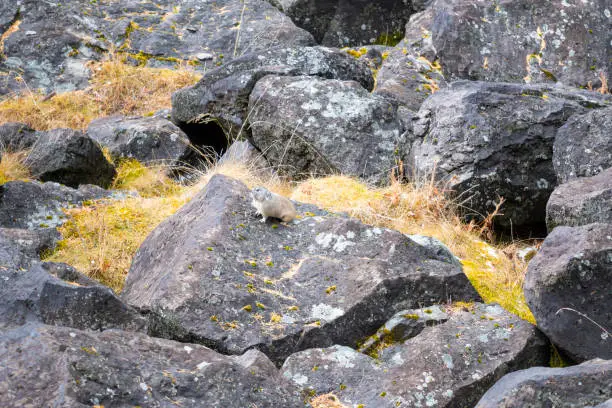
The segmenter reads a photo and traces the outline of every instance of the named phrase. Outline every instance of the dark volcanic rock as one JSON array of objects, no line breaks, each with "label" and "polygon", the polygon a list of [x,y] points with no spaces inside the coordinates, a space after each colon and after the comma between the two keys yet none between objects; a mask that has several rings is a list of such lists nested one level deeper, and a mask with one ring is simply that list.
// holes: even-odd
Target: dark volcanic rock
[{"label": "dark volcanic rock", "polygon": [[50,182],[45,183],[33,182],[11,181],[0,186],[0,227],[33,229],[55,227],[65,222],[65,215],[62,209],[80,205],[85,201],[109,197],[111,192],[93,186],[81,185],[78,190]]},{"label": "dark volcanic rock", "polygon": [[612,360],[607,361],[595,359],[576,366],[561,368],[554,368],[536,367],[519,371],[506,375],[491,388],[477,404],[475,408],[539,408],[553,403],[555,407],[562,408],[585,407],[602,403],[602,408],[606,401],[612,397]]},{"label": "dark volcanic rock", "polygon": [[[321,47],[300,47],[298,48],[282,48],[246,55],[208,73],[195,85],[176,92],[172,98],[172,114],[173,122],[179,125],[188,135],[194,144],[213,146],[218,151],[226,148],[227,142],[226,133],[232,139],[244,132],[248,132],[243,125],[248,113],[247,108],[251,91],[257,82],[266,75],[289,76],[310,75],[329,79],[352,80],[359,82],[365,89],[372,90],[374,83],[372,74],[366,63],[359,61],[342,51]],[[210,127],[213,119],[223,131],[215,133]]]},{"label": "dark volcanic rock", "polygon": [[546,239],[537,255],[530,261],[524,287],[526,300],[538,323],[538,327],[561,349],[572,359],[579,362],[594,358],[612,359],[612,337],[608,331],[612,325],[612,312],[610,308],[610,296],[612,292],[612,224],[591,224],[579,227],[556,227]]},{"label": "dark volcanic rock", "polygon": [[17,29],[6,36],[0,70],[6,74],[0,88],[0,94],[23,89],[25,83],[30,88],[62,92],[86,87],[91,73],[86,61],[99,59],[112,49],[119,50],[132,61],[152,67],[173,67],[180,63],[190,62],[192,66],[204,71],[248,52],[259,52],[276,46],[307,46],[316,44],[309,32],[296,27],[289,18],[263,0],[251,0],[246,8],[242,0],[218,0],[212,3],[193,0],[126,1],[94,2],[87,0],[73,0],[61,3],[32,0],[0,0],[0,10],[6,22],[0,22],[1,33],[5,33],[13,19],[19,18]]},{"label": "dark volcanic rock", "polygon": [[305,389],[313,390],[318,394],[333,391],[345,405],[384,408],[429,406],[434,407],[473,407],[490,386],[505,374],[515,370],[547,363],[549,346],[543,335],[532,325],[505,311],[498,305],[476,304],[474,311],[451,311],[447,322],[424,329],[414,337],[391,345],[382,351],[377,360],[346,347],[335,346],[330,348],[305,350],[289,357],[283,366],[283,375]]},{"label": "dark volcanic rock", "polygon": [[321,175],[339,173],[361,177],[373,183],[381,184],[387,181],[401,158],[401,151],[407,145],[402,138],[403,128],[397,112],[397,105],[382,98],[373,96],[355,81],[326,80],[313,77],[282,77],[268,76],[259,81],[251,93],[249,100],[249,123],[253,143],[279,173],[287,175],[296,180],[311,175]]},{"label": "dark volcanic rock", "polygon": [[521,0],[486,2],[470,0],[436,0],[423,12],[412,16],[406,27],[406,39],[396,47],[410,50],[409,54],[424,55],[431,61],[439,60],[447,80],[464,79],[503,82],[545,82],[558,81],[569,86],[587,86],[589,81],[599,87],[601,71],[609,77],[612,70],[610,7],[609,0],[597,0],[586,2],[578,0],[555,0],[543,1]]},{"label": "dark volcanic rock", "polygon": [[552,231],[556,226],[564,225],[569,226],[578,226],[598,222],[612,222],[612,167],[593,177],[585,177],[571,181],[561,185],[554,190],[548,202],[546,210],[546,221],[548,230]]},{"label": "dark volcanic rock", "polygon": [[500,210],[504,214],[495,218],[504,227],[544,223],[546,203],[557,181],[552,162],[553,144],[558,128],[562,126],[572,114],[586,112],[588,107],[603,107],[612,99],[592,92],[542,86],[460,81],[434,94],[423,103],[414,126],[415,141],[412,147],[410,168],[416,169],[416,175],[427,176],[436,170],[438,177],[448,181],[448,187],[460,195],[465,207],[470,208],[479,217],[493,211],[500,196],[506,201]]},{"label": "dark volcanic rock", "polygon": [[384,0],[375,2],[363,0],[270,0],[272,4],[277,4],[297,25],[309,31],[319,43],[327,46],[338,47],[364,45],[376,43],[380,44],[393,43],[402,38],[405,25],[412,13],[423,10],[427,1]]},{"label": "dark volcanic rock", "polygon": [[0,125],[0,151],[5,151],[14,152],[24,150],[32,147],[38,138],[38,133],[28,126],[22,123],[11,122]]},{"label": "dark volcanic rock", "polygon": [[286,226],[260,222],[250,204],[249,190],[241,183],[224,176],[215,176],[194,199],[153,231],[135,255],[122,296],[129,304],[152,313],[157,319],[152,328],[153,335],[199,342],[235,355],[255,346],[278,363],[294,352],[311,347],[322,347],[338,344],[352,345],[375,330],[399,310],[452,300],[471,300],[480,298],[460,268],[453,264],[437,260],[436,255],[398,232],[364,225],[355,220],[324,212],[313,206],[297,204],[299,219]]},{"label": "dark volcanic rock", "polygon": [[14,228],[0,228],[0,269],[19,270],[23,270],[29,268],[33,261],[37,261],[42,253],[53,249],[60,238],[59,232],[54,229],[47,229],[34,231]]},{"label": "dark volcanic rock", "polygon": [[69,129],[56,129],[51,131],[42,133],[27,159],[26,164],[30,169],[34,176],[43,181],[54,181],[75,188],[82,184],[94,184],[104,187],[109,187],[116,173],[114,167],[105,157],[99,145],[89,137],[80,132]]},{"label": "dark volcanic rock", "polygon": [[0,384],[0,405],[6,407],[29,406],[88,407],[95,406],[118,407],[217,407],[299,408],[304,405],[294,386],[283,379],[270,361],[258,351],[251,350],[239,357],[223,356],[202,346],[152,338],[142,334],[114,330],[101,333],[94,333],[59,327],[30,324],[0,334],[0,359],[3,363],[3,380]]},{"label": "dark volcanic rock", "polygon": [[49,263],[35,263],[27,270],[0,270],[0,279],[3,283],[0,287],[0,327],[9,327],[21,325],[28,321],[37,321],[55,325],[94,330],[103,330],[111,328],[119,328],[132,331],[139,330],[146,330],[146,319],[133,309],[127,306],[108,288],[93,282],[66,265]]},{"label": "dark volcanic rock", "polygon": [[574,178],[593,176],[612,166],[612,107],[593,111],[583,115],[574,115],[558,130],[553,149],[553,163],[559,183],[564,183]]},{"label": "dark volcanic rock", "polygon": [[104,147],[108,147],[112,156],[118,158],[133,158],[142,162],[156,162],[160,164],[177,165],[184,164],[193,151],[189,145],[189,140],[182,130],[168,120],[161,117],[131,117],[113,116],[95,120],[90,123],[87,130],[87,135]]}]

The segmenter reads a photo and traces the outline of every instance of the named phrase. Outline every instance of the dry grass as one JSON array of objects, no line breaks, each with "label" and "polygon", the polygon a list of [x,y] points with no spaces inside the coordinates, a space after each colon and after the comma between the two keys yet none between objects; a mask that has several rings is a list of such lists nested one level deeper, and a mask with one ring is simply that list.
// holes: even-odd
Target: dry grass
[{"label": "dry grass", "polygon": [[85,129],[92,119],[115,114],[134,115],[146,115],[160,109],[171,107],[170,97],[174,91],[197,82],[199,75],[186,67],[174,70],[137,67],[124,64],[120,55],[111,55],[107,60],[89,64],[93,74],[89,89],[63,93],[46,100],[44,95],[33,91],[27,91],[21,95],[5,98],[0,104],[0,123],[13,122],[22,122],[37,130],[47,130],[57,128]]},{"label": "dry grass", "polygon": [[27,152],[1,152],[2,157],[0,161],[0,185],[1,185],[9,181],[20,180],[26,180],[30,179],[30,174],[28,169],[24,164],[25,160],[27,157]]},{"label": "dry grass", "polygon": [[342,404],[334,394],[329,393],[327,394],[319,395],[310,400],[310,405],[314,408],[348,408],[346,405]]}]

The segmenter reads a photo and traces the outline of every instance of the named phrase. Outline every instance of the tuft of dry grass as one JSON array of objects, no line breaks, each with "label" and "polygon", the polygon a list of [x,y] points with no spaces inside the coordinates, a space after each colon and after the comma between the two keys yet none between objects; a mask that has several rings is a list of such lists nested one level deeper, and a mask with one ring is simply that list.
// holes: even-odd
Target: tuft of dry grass
[{"label": "tuft of dry grass", "polygon": [[0,168],[0,186],[8,181],[21,180],[25,181],[31,178],[29,170],[24,164],[27,157],[27,152],[5,152],[7,151],[1,153]]},{"label": "tuft of dry grass", "polygon": [[331,393],[327,393],[329,394],[324,394],[317,396],[310,400],[310,405],[314,408],[348,408],[346,405],[342,404],[336,396]]},{"label": "tuft of dry grass", "polygon": [[28,90],[22,94],[9,96],[0,102],[0,123],[13,122],[22,122],[37,130],[47,130],[57,128],[85,129],[90,122],[97,118],[114,114],[135,115],[147,115],[157,110],[170,107],[171,103],[170,99],[173,92],[198,81],[200,76],[185,66],[175,70],[167,69],[157,69],[131,66],[123,63],[121,55],[111,55],[104,61],[90,63],[89,67],[92,71],[90,87],[85,90],[61,93],[47,99],[40,93]]}]

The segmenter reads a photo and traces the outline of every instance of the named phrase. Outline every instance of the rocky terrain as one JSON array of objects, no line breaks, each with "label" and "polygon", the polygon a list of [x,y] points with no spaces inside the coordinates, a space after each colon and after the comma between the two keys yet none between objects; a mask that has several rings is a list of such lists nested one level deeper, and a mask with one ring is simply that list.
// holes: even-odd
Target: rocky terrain
[{"label": "rocky terrain", "polygon": [[[144,116],[116,115],[96,119],[82,129],[38,129],[13,121],[0,124],[0,165],[21,156],[30,178],[0,179],[0,407],[352,407],[608,407],[612,402],[612,99],[606,84],[612,73],[612,4],[606,0],[483,1],[479,0],[384,1],[244,0],[196,1],[75,0],[71,1],[0,0],[0,92],[5,100],[38,92],[47,100],[68,91],[91,92],[92,62],[113,55],[130,65],[146,68],[194,69],[202,79],[172,95],[171,106]],[[440,240],[383,227],[319,205],[294,200],[298,217],[289,223],[261,222],[251,205],[250,186],[236,177],[215,174],[156,227],[138,244],[126,277],[116,292],[68,263],[49,261],[49,256],[66,245],[65,232],[75,208],[95,214],[101,203],[122,203],[147,194],[119,189],[125,162],[162,165],[175,184],[193,182],[203,163],[225,155],[218,162],[257,163],[257,171],[292,184],[342,173],[381,188],[395,182],[422,188],[431,180],[456,208],[464,227],[490,223],[500,237],[542,238],[526,268],[523,296],[534,316],[521,318],[493,302],[467,268],[476,260],[458,257]],[[495,274],[491,252],[473,255]],[[142,219],[122,223],[126,235]],[[383,193],[377,200],[391,201],[404,199]]]}]

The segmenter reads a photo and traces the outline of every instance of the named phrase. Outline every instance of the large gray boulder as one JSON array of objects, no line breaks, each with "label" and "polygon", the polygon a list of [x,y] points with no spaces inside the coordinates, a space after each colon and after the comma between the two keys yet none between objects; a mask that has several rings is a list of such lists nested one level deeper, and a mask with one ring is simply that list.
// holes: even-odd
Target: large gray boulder
[{"label": "large gray boulder", "polygon": [[177,91],[172,97],[172,120],[187,133],[194,144],[210,146],[219,152],[227,147],[228,138],[233,139],[239,136],[248,136],[248,130],[244,122],[248,115],[249,96],[256,83],[266,75],[289,76],[308,75],[331,79],[358,81],[365,89],[372,90],[374,83],[372,73],[365,62],[357,60],[344,52],[322,47],[297,47],[295,48],[280,48],[258,53],[251,53],[235,60],[215,70],[206,73],[196,85]]},{"label": "large gray boulder", "polygon": [[449,80],[464,79],[500,82],[558,82],[571,86],[587,86],[590,81],[596,87],[600,85],[600,73],[608,76],[612,73],[610,15],[609,0],[595,0],[587,2],[576,0],[556,0],[540,1],[522,0],[484,3],[472,0],[436,0],[423,12],[412,16],[406,27],[405,40],[396,47],[409,49],[409,54],[424,55],[431,61],[439,60],[445,77]]},{"label": "large gray boulder", "polygon": [[612,315],[609,305],[610,295],[612,291],[612,224],[596,223],[578,227],[557,227],[548,235],[537,255],[530,261],[524,287],[526,300],[537,322],[539,328],[571,359],[579,362],[595,358],[612,359],[612,337],[609,331],[612,326]]},{"label": "large gray boulder", "polygon": [[108,148],[111,155],[115,158],[132,158],[142,162],[153,164],[164,164],[172,166],[185,165],[194,151],[190,145],[189,139],[181,129],[168,120],[162,117],[134,117],[112,116],[91,121],[87,129],[87,135],[104,147]]},{"label": "large gray boulder", "polygon": [[422,11],[428,1],[385,0],[376,2],[361,0],[269,0],[272,4],[276,4],[299,26],[309,31],[320,44],[333,47],[339,47],[365,45],[376,43],[393,45],[403,37],[404,27],[410,16],[416,11]]},{"label": "large gray boulder", "polygon": [[279,407],[298,408],[304,405],[294,386],[283,379],[270,361],[258,351],[251,350],[241,356],[233,357],[224,356],[200,345],[180,343],[148,337],[144,334],[114,330],[97,333],[61,327],[28,324],[16,329],[0,332],[0,359],[3,363],[3,380],[0,384],[0,405],[4,407],[50,406],[84,408],[94,406],[119,407],[164,407],[179,406],[187,408],[206,407],[216,408],[237,407],[275,408]]},{"label": "large gray boulder", "polygon": [[41,254],[53,250],[60,237],[59,231],[52,229],[40,229],[35,231],[15,228],[0,228],[0,269],[5,270],[25,270],[31,266],[33,262],[38,261]]},{"label": "large gray boulder", "polygon": [[604,96],[591,92],[536,85],[459,81],[429,97],[422,105],[413,127],[414,141],[410,155],[409,168],[414,168],[419,176],[426,177],[435,172],[460,198],[464,206],[472,210],[476,218],[493,211],[500,197],[506,199],[499,216],[495,218],[499,225],[506,227],[544,223],[546,203],[557,182],[552,162],[553,145],[557,131],[573,113],[585,113],[588,108],[602,107],[611,100],[609,96]]},{"label": "large gray boulder", "polygon": [[546,406],[552,402],[555,407],[562,408],[584,407],[597,405],[602,408],[606,407],[606,401],[612,400],[612,360],[595,359],[575,366],[560,368],[536,367],[514,372],[506,375],[491,388],[487,392],[477,404],[475,408],[534,408]]},{"label": "large gray boulder", "polygon": [[548,230],[552,231],[556,226],[564,225],[569,226],[578,226],[598,222],[612,222],[612,168],[610,168],[593,177],[585,177],[573,180],[561,185],[554,190],[547,204],[546,211],[546,221]]},{"label": "large gray boulder", "polygon": [[122,295],[127,303],[152,314],[152,333],[157,336],[193,341],[210,346],[225,353],[239,354],[250,348],[259,348],[278,364],[293,352],[312,347],[323,347],[335,344],[355,345],[358,340],[370,334],[399,310],[454,300],[475,300],[480,298],[459,266],[439,258],[436,254],[398,232],[365,225],[353,219],[331,214],[309,205],[297,204],[299,218],[288,225],[261,223],[250,204],[249,190],[239,181],[217,174],[196,197],[152,232],[135,255]]},{"label": "large gray boulder", "polygon": [[593,176],[612,166],[612,107],[602,109],[597,109],[582,115],[578,114],[574,115],[558,130],[553,149],[553,163],[559,183],[564,183],[578,177],[586,177]]},{"label": "large gray boulder", "polygon": [[51,182],[42,183],[34,181],[30,182],[16,181],[11,181],[0,185],[0,227],[31,229],[49,228],[59,226],[65,222],[66,216],[62,209],[69,208],[82,205],[86,201],[109,197],[113,194],[96,186],[81,185],[78,190]]},{"label": "large gray boulder", "polygon": [[[348,347],[336,346],[323,349],[310,349],[294,354],[287,359],[282,368],[283,375],[304,389],[319,394],[333,392],[345,406],[359,406],[384,408],[429,406],[434,407],[472,407],[497,380],[511,371],[547,363],[549,346],[545,338],[534,326],[505,311],[498,305],[475,304],[473,311],[449,310],[447,321],[424,329],[411,338],[387,342],[376,359],[360,353]],[[421,319],[418,314],[413,319]]]},{"label": "large gray boulder", "polygon": [[53,181],[75,188],[83,184],[93,184],[108,188],[116,174],[115,168],[105,157],[100,146],[93,140],[79,131],[68,129],[56,129],[48,132],[42,132],[36,143],[30,152],[25,163],[36,178],[42,181]]},{"label": "large gray boulder", "polygon": [[390,173],[397,167],[406,144],[397,105],[382,98],[374,96],[355,81],[326,80],[314,77],[286,77],[268,76],[258,81],[249,98],[249,124],[252,142],[279,173],[298,179],[313,175],[321,175],[337,173],[361,177],[366,180],[378,184],[388,182]]},{"label": "large gray boulder", "polygon": [[25,124],[16,122],[11,122],[0,125],[0,151],[16,152],[25,150],[31,148],[38,138],[38,133]]},{"label": "large gray boulder", "polygon": [[258,52],[278,46],[307,46],[316,44],[311,34],[294,25],[289,18],[264,0],[250,0],[247,6],[240,0],[220,0],[213,2],[204,2],[197,0],[166,0],[152,1],[92,2],[88,0],[76,0],[60,3],[31,0],[0,0],[2,16],[8,19],[7,28],[13,20],[19,20],[18,30],[8,33],[4,41],[3,58],[0,68],[6,75],[0,89],[2,94],[25,89],[25,83],[31,89],[62,92],[87,87],[91,73],[87,61],[100,59],[112,50],[119,50],[131,61],[151,67],[171,67],[188,63],[196,69],[204,72],[213,67],[249,52]]},{"label": "large gray boulder", "polygon": [[132,331],[146,331],[147,320],[136,311],[126,305],[108,288],[96,283],[66,265],[61,264],[32,262],[28,270],[4,269],[0,270],[0,279],[3,283],[0,287],[0,327],[11,327],[18,326],[30,321],[42,322],[47,324],[91,330],[102,330],[117,328]]}]

